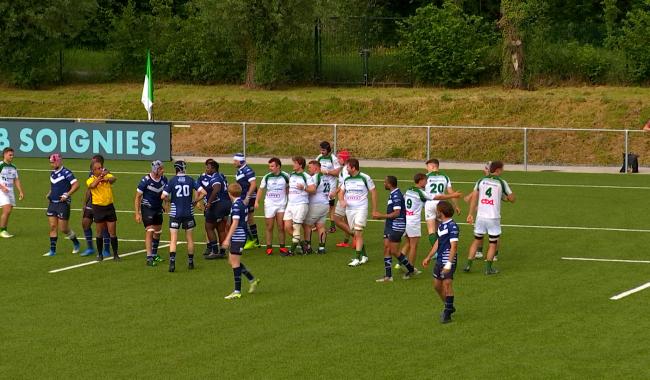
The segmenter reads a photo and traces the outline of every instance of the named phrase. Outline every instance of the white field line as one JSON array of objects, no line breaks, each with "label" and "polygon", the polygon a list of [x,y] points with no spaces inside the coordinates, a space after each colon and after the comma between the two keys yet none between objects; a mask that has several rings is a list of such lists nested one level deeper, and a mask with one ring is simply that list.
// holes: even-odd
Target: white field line
[{"label": "white field line", "polygon": [[[519,186],[544,187],[553,187],[576,188],[585,188],[608,189],[646,190],[650,190],[650,187],[644,186],[625,186],[603,185],[568,184],[529,183],[521,183],[509,182],[510,185]],[[145,171],[141,172],[119,171],[111,171],[116,174],[139,175],[143,176],[147,173]],[[21,168],[20,171],[51,172],[50,169]],[[475,184],[476,181],[469,182],[465,181],[453,181],[453,183],[464,184]],[[412,180],[408,179],[398,179],[398,182],[412,183]],[[382,178],[375,178],[372,180],[378,183],[382,183],[384,179]],[[199,176],[201,173],[188,173],[188,175],[195,176]],[[226,177],[234,177],[234,175],[226,175]],[[257,177],[260,179],[263,177]]]},{"label": "white field line", "polygon": [[587,261],[608,262],[612,262],[633,263],[641,263],[650,264],[650,261],[640,260],[635,260],[613,259],[609,259],[591,258],[587,258],[567,257],[563,257],[560,259],[564,260],[577,261]]},{"label": "white field line", "polygon": [[650,288],[650,282],[648,282],[648,283],[621,293],[614,296],[609,299],[611,300],[618,300],[645,289]]},{"label": "white field line", "polygon": [[[100,263],[100,261],[95,260],[89,261],[83,263],[70,266],[62,268],[49,271],[48,273],[56,273],[82,267],[95,264]],[[139,250],[119,255],[121,257],[125,257],[133,255],[140,253],[146,252],[147,249]],[[102,261],[113,260],[113,256],[105,258]],[[164,244],[166,245],[159,246],[159,249],[169,247],[169,244]]]},{"label": "white field line", "polygon": [[[503,224],[502,227],[520,228],[539,229],[571,230],[598,231],[630,232],[650,233],[650,229],[633,229],[615,228],[597,227],[575,226],[555,226],[533,225]],[[47,208],[29,207],[14,207],[14,209],[21,210],[36,210],[45,211]],[[135,211],[125,210],[116,210],[117,213],[132,213]],[[377,220],[369,219],[368,222],[377,223],[384,223],[384,220]],[[265,217],[258,215],[254,217],[258,219],[262,219]],[[459,222],[458,225],[470,225],[467,223]],[[82,209],[71,209],[71,211],[82,211]],[[421,224],[426,224],[425,222],[421,222]]]}]

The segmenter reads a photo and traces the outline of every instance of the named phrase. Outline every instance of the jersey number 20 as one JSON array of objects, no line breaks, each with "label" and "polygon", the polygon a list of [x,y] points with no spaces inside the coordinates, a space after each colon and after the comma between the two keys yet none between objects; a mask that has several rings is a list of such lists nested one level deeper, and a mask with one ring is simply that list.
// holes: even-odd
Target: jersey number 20
[{"label": "jersey number 20", "polygon": [[176,185],[175,187],[176,191],[176,195],[177,197],[181,197],[186,196],[184,197],[190,196],[190,189],[189,185]]}]

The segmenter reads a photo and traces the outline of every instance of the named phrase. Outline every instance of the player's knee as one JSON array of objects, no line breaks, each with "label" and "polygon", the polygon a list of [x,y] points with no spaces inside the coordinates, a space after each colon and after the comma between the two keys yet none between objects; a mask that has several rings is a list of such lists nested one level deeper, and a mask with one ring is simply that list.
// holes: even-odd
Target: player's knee
[{"label": "player's knee", "polygon": [[501,235],[489,235],[489,244],[497,244],[498,240],[500,236]]},{"label": "player's knee", "polygon": [[483,237],[484,239],[483,235],[474,234],[476,235],[474,235],[475,239],[475,240],[479,241],[483,241]]}]

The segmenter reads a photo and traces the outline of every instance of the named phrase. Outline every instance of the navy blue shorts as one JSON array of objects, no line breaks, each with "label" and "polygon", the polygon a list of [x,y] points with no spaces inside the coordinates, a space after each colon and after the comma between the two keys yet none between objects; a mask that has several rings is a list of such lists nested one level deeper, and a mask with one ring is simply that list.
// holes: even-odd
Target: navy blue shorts
[{"label": "navy blue shorts", "polygon": [[234,255],[238,255],[240,256],[242,255],[245,242],[233,241],[231,241],[230,248],[230,253]]},{"label": "navy blue shorts", "polygon": [[404,231],[397,231],[390,229],[385,229],[384,232],[384,239],[388,239],[389,241],[393,243],[397,243],[401,242],[401,240],[404,234]]},{"label": "navy blue shorts", "polygon": [[70,202],[54,202],[50,201],[47,209],[46,214],[49,217],[56,217],[61,220],[69,220],[70,216]]},{"label": "navy blue shorts", "polygon": [[205,209],[204,214],[207,223],[218,223],[225,219],[230,213],[231,208],[233,203],[229,202],[221,201],[212,204],[211,207]]},{"label": "navy blue shorts", "polygon": [[162,225],[163,221],[163,212],[162,208],[156,209],[146,207],[142,207],[141,212],[142,220],[145,228],[152,225]]},{"label": "navy blue shorts", "polygon": [[442,280],[448,279],[453,280],[453,278],[456,268],[456,264],[452,264],[452,266],[451,270],[447,273],[446,274],[442,272],[444,265],[439,263],[436,260],[436,263],[433,268],[433,276],[435,279]]},{"label": "navy blue shorts", "polygon": [[169,228],[172,229],[179,229],[181,228],[185,230],[192,229],[197,225],[193,216],[189,216],[191,217],[170,217],[169,224]]}]

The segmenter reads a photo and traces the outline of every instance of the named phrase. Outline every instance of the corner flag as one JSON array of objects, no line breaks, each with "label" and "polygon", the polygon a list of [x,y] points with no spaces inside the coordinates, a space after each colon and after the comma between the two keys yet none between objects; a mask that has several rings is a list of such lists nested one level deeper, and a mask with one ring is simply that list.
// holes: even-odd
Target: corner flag
[{"label": "corner flag", "polygon": [[150,52],[148,48],[147,53],[147,57],[146,72],[142,94],[141,101],[148,113],[148,120],[151,121],[153,114],[153,106],[154,96],[152,74]]}]

